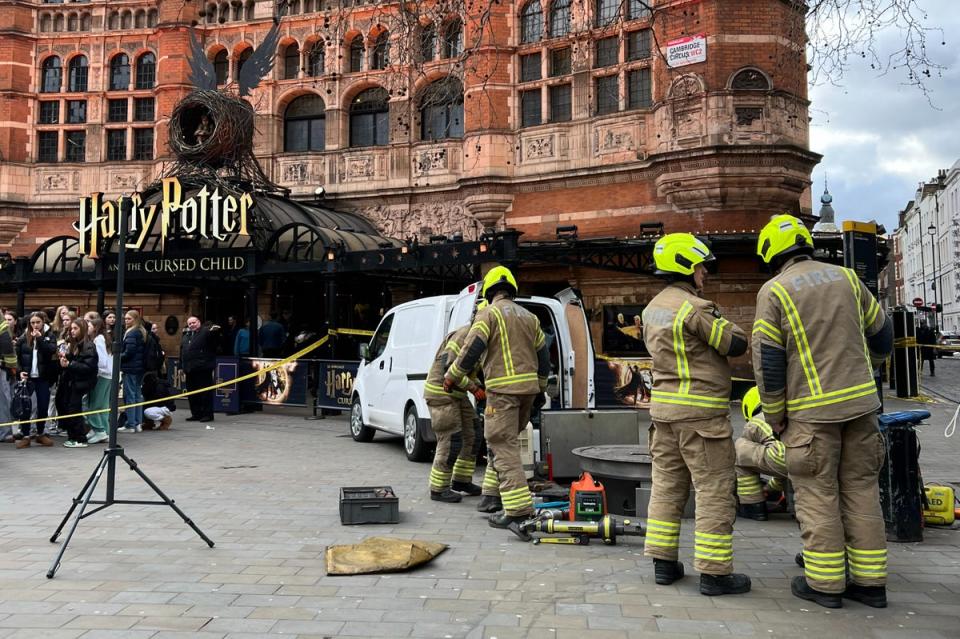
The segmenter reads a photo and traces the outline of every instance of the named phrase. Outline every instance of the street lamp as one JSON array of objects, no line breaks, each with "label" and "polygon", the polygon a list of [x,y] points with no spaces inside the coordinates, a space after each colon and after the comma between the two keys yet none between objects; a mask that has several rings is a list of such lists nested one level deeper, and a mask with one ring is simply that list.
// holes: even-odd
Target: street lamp
[{"label": "street lamp", "polygon": [[942,293],[937,281],[937,274],[940,269],[937,248],[937,240],[936,236],[937,230],[936,225],[932,224],[927,229],[928,233],[931,237],[932,247],[932,266],[934,270],[932,284],[932,288],[934,292],[934,331],[938,332],[938,321],[937,317],[938,311],[942,302]]}]

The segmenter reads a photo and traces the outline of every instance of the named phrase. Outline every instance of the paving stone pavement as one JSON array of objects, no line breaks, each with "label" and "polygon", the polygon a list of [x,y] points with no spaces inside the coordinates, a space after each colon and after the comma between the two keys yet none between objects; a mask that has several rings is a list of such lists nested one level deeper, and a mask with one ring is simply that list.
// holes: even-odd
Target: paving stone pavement
[{"label": "paving stone pavement", "polygon": [[[790,518],[736,523],[736,566],[753,577],[754,589],[749,595],[711,598],[699,595],[694,575],[668,587],[654,585],[650,563],[642,557],[642,540],[634,538],[616,546],[559,547],[526,545],[506,532],[489,528],[470,499],[455,505],[430,502],[426,487],[429,465],[407,462],[398,439],[380,435],[370,444],[355,443],[348,437],[345,417],[310,422],[298,414],[262,413],[217,418],[214,429],[178,422],[172,431],[122,435],[129,454],[217,544],[211,550],[167,507],[117,505],[82,521],[55,580],[44,578],[57,547],[47,540],[102,454],[99,446],[82,450],[0,447],[0,467],[7,479],[0,504],[0,639],[133,639],[299,637],[362,637],[611,639],[755,636],[773,637],[944,638],[960,636],[960,532],[928,528],[924,544],[891,544],[890,608],[880,611],[850,602],[843,610],[828,611],[790,596],[789,579],[800,572],[792,558],[800,546],[798,529]],[[426,566],[411,573],[341,577],[326,576],[322,556],[327,544],[356,542],[378,534],[448,543],[450,549]],[[338,519],[339,486],[392,484],[400,498],[400,525],[344,527]],[[929,426],[921,428],[925,479],[960,482],[960,435],[944,439],[943,427],[954,407],[935,403]],[[124,466],[118,470],[118,498],[150,499],[149,489]],[[692,525],[684,523],[681,554],[690,570]],[[888,411],[922,406],[890,400]]]}]

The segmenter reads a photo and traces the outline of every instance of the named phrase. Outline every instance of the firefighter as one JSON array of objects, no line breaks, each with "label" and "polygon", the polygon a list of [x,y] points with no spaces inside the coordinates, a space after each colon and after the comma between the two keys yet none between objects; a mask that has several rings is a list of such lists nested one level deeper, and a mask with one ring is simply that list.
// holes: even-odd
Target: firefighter
[{"label": "firefighter", "polygon": [[732,527],[736,517],[734,447],[728,410],[732,376],[727,357],[743,355],[747,348],[747,338],[740,328],[723,318],[716,304],[700,297],[708,266],[716,261],[706,244],[689,233],[672,233],[658,240],[654,248],[655,273],[668,283],[643,311],[644,341],[653,358],[653,384],[650,413],[649,450],[653,463],[653,484],[649,503],[645,555],[653,558],[656,584],[669,585],[684,575],[683,564],[678,561],[680,519],[692,483],[696,493],[694,566],[701,573],[700,593],[708,595],[748,593],[752,584],[746,575],[733,573]]},{"label": "firefighter", "polygon": [[[475,437],[475,411],[466,393],[473,393],[479,401],[484,393],[472,370],[465,380],[453,385],[449,390],[444,388],[444,375],[449,365],[460,353],[465,339],[469,331],[469,326],[463,326],[446,336],[438,350],[425,383],[424,396],[430,411],[432,428],[436,436],[437,443],[429,482],[431,500],[452,503],[461,502],[461,492],[471,496],[481,495],[481,487],[471,483],[476,462]],[[460,432],[462,445],[456,460],[451,467],[450,456],[453,436]]]},{"label": "firefighter", "polygon": [[484,434],[488,448],[492,453],[488,462],[495,474],[504,511],[489,518],[489,525],[498,528],[514,527],[534,513],[533,501],[522,466],[518,437],[529,421],[532,410],[545,402],[544,394],[550,369],[549,354],[544,334],[536,317],[513,301],[518,289],[514,276],[507,267],[497,266],[489,271],[484,279],[481,295],[489,304],[478,312],[460,354],[447,371],[443,387],[449,390],[461,384],[466,374],[481,362],[487,395],[484,416]]},{"label": "firefighter", "polygon": [[744,417],[747,421],[741,437],[735,442],[738,507],[738,516],[761,521],[767,520],[767,509],[765,491],[761,482],[760,473],[767,474],[771,477],[767,483],[767,491],[782,491],[787,477],[783,444],[764,419],[761,411],[759,391],[755,385],[749,389],[742,399],[741,406]]},{"label": "firefighter", "polygon": [[[758,292],[756,317],[753,329],[753,363],[765,417],[784,443],[786,467],[795,490],[796,514],[802,533],[805,577],[794,577],[790,588],[795,596],[831,608],[840,608],[843,596],[875,607],[886,607],[887,556],[884,523],[880,507],[878,476],[885,452],[876,413],[880,406],[873,369],[893,350],[892,323],[854,271],[814,260],[812,235],[798,218],[778,214],[761,231],[756,252],[775,274]],[[852,582],[845,587],[848,570]]]}]

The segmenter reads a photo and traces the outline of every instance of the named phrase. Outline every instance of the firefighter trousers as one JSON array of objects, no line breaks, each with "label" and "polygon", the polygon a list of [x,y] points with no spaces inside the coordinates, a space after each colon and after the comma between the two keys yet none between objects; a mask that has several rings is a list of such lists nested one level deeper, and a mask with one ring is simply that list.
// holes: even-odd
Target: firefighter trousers
[{"label": "firefighter trousers", "polygon": [[784,453],[785,448],[782,442],[775,438],[771,432],[767,432],[755,422],[747,422],[742,435],[735,441],[737,486],[737,495],[741,504],[753,504],[763,502],[765,498],[760,476],[761,472],[779,480],[785,480],[787,476]]},{"label": "firefighter trousers", "polygon": [[801,528],[806,580],[810,587],[821,592],[840,593],[845,589],[845,579],[848,571],[854,583],[866,586],[886,585],[887,557],[885,527],[880,504],[878,477],[886,451],[883,439],[879,432],[876,414],[871,413],[854,419],[838,423],[805,423],[790,420],[781,437],[786,447],[786,464],[795,493],[796,516]]},{"label": "firefighter trousers", "polygon": [[[467,398],[430,398],[426,399],[430,412],[432,429],[436,435],[437,443],[430,475],[430,491],[441,492],[450,487],[451,481],[471,483],[476,461],[474,418],[476,414],[472,405]],[[458,431],[461,435],[462,445],[455,461],[451,462],[451,449],[453,437]]]},{"label": "firefighter trousers", "polygon": [[732,574],[733,568],[732,530],[736,514],[734,461],[735,457],[731,426],[728,415],[708,419],[674,423],[654,422],[649,431],[649,449],[652,459],[652,489],[648,508],[647,533],[645,543],[645,555],[657,559],[678,560],[680,521],[692,481],[696,494],[696,516],[694,542],[694,566],[699,572],[714,575]]},{"label": "firefighter trousers", "polygon": [[524,430],[529,422],[535,395],[510,395],[488,391],[486,408],[484,416],[484,434],[488,448],[493,453],[488,462],[488,473],[491,465],[499,481],[499,494],[503,503],[505,514],[509,516],[526,516],[534,513],[533,501],[523,469],[519,441],[519,433]]}]

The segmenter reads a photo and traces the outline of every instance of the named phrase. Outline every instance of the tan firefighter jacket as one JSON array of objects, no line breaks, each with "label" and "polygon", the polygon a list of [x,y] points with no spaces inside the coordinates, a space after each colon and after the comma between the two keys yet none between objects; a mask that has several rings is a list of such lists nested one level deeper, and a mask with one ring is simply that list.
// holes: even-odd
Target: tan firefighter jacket
[{"label": "tan firefighter jacket", "polygon": [[449,393],[443,390],[443,382],[444,376],[450,364],[460,355],[465,339],[469,332],[470,326],[463,326],[445,337],[436,354],[426,379],[425,385],[424,396],[429,399],[454,398],[464,398],[466,394],[465,390],[471,383],[478,384],[476,379],[479,366],[475,367],[470,374],[456,382],[456,386]]},{"label": "tan firefighter jacket", "polygon": [[515,395],[529,395],[541,393],[545,390],[550,369],[549,352],[545,337],[537,317],[505,296],[497,296],[493,302],[478,312],[465,340],[463,349],[445,375],[459,383],[479,362],[482,366],[486,390],[497,393]]},{"label": "tan firefighter jacket", "polygon": [[808,259],[802,258],[787,262],[783,269],[763,286],[758,293],[756,316],[752,332],[754,368],[764,413],[768,422],[775,425],[783,420],[784,415],[802,422],[827,423],[849,420],[876,410],[879,402],[872,369],[888,355],[892,348],[892,326],[877,301],[852,270]]},{"label": "tan firefighter jacket", "polygon": [[723,415],[728,412],[731,389],[731,370],[726,356],[737,356],[746,352],[747,342],[743,329],[723,318],[716,304],[698,296],[693,285],[681,282],[671,284],[654,297],[643,312],[643,334],[645,344],[653,359],[653,383],[650,414],[653,421],[668,422],[699,420]]}]

